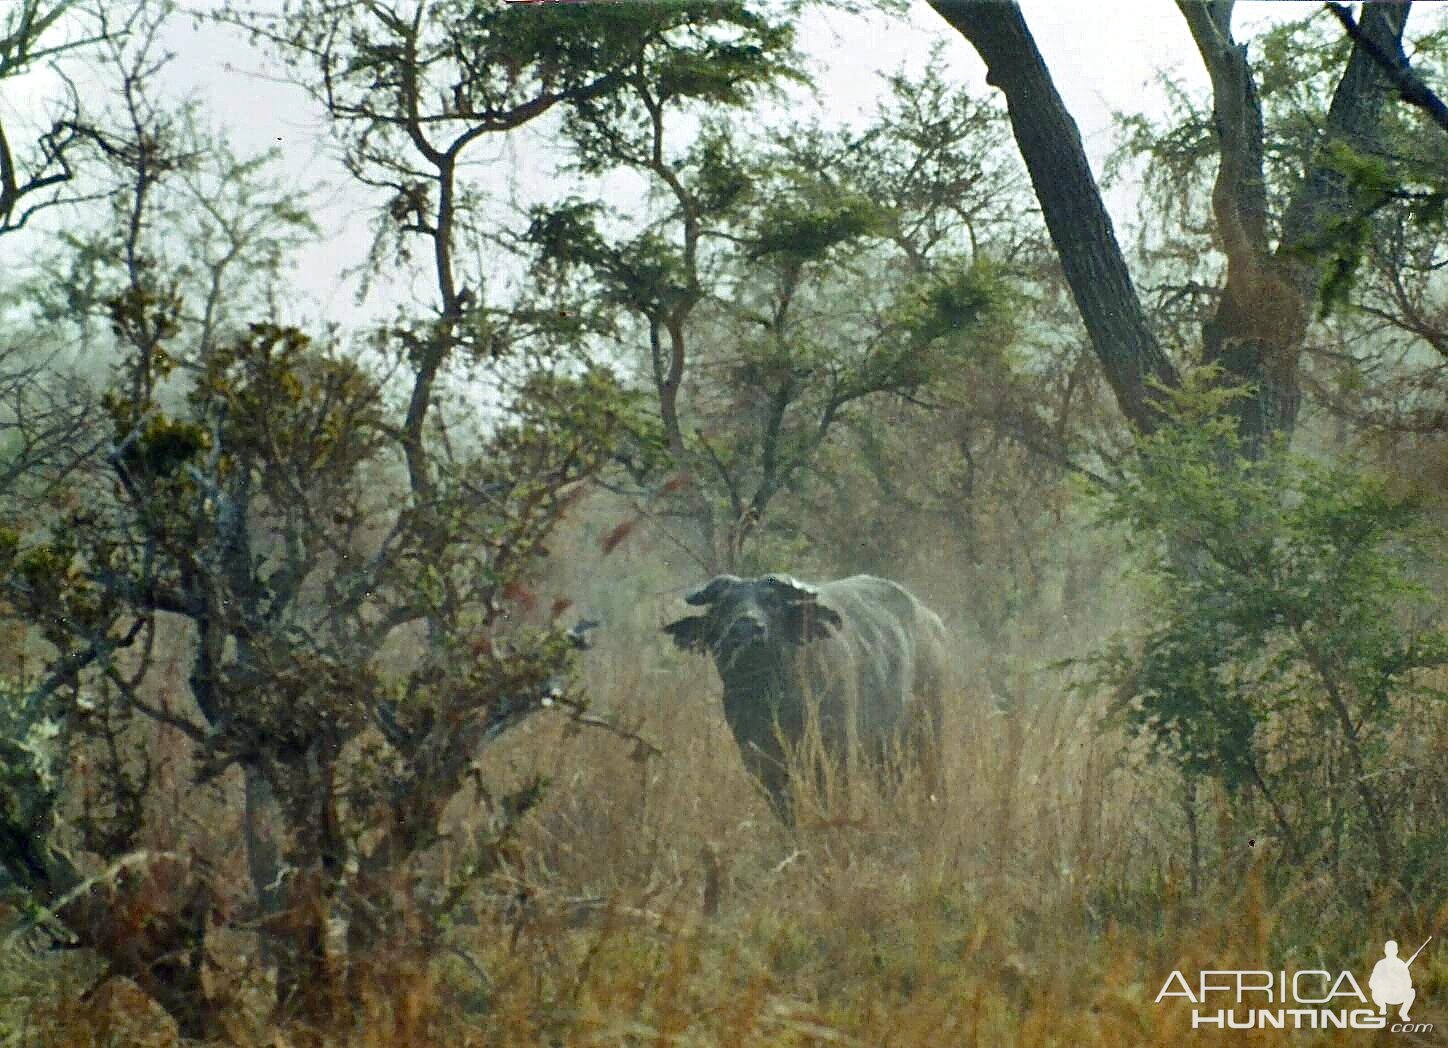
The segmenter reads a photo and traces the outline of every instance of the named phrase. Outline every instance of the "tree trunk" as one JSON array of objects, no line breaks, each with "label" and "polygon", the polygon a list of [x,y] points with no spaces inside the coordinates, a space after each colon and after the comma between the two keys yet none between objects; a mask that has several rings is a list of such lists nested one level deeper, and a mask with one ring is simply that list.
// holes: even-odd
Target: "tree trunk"
[{"label": "tree trunk", "polygon": [[1173,388],[1179,383],[1176,371],[1150,328],[1086,158],[1079,131],[1058,92],[1016,4],[978,3],[971,0],[930,0],[933,7],[974,46],[988,67],[988,82],[1005,93],[1015,138],[1029,173],[1049,231],[1096,354],[1125,417],[1139,432],[1150,432],[1159,421],[1159,387]]},{"label": "tree trunk", "polygon": [[346,960],[332,947],[330,929],[346,868],[346,849],[337,814],[336,764],[340,753],[340,739],[325,735],[283,768],[283,775],[272,782],[283,818],[285,839],[284,863],[287,868],[282,888],[284,906],[266,922],[276,949],[275,1017],[280,1020],[298,1019],[314,1030],[329,1030],[341,1011],[342,970]]},{"label": "tree trunk", "polygon": [[[1228,258],[1227,281],[1216,313],[1203,327],[1203,361],[1221,367],[1223,381],[1250,391],[1232,406],[1245,451],[1257,453],[1273,434],[1292,434],[1300,401],[1298,361],[1329,254],[1313,247],[1331,232],[1349,204],[1347,184],[1321,149],[1287,210],[1276,249],[1271,248],[1267,226],[1262,114],[1246,52],[1230,35],[1231,0],[1179,4],[1213,82],[1214,122],[1222,158],[1212,200],[1219,241]],[[1175,371],[1150,330],[1084,154],[1079,135],[1016,4],[931,0],[932,6],[971,43],[988,66],[988,82],[1004,91],[1016,139],[1061,262],[1094,348],[1126,419],[1141,432],[1150,432],[1157,418],[1155,384],[1172,388],[1177,382]],[[1384,106],[1395,92],[1389,77],[1360,40],[1355,46],[1330,104],[1323,146],[1337,141],[1357,152],[1371,151]],[[1398,51],[1409,4],[1364,4],[1362,36],[1388,54]]]},{"label": "tree trunk", "polygon": [[339,961],[330,954],[328,947],[329,892],[321,868],[314,867],[297,872],[289,881],[288,908],[275,917],[272,924],[277,951],[277,971],[273,1021],[283,1023],[298,1020],[311,1030],[319,1032],[331,1029],[340,1011]]},{"label": "tree trunk", "polygon": [[[1319,151],[1283,217],[1281,237],[1274,251],[1268,234],[1262,111],[1245,48],[1231,36],[1231,0],[1206,3],[1182,0],[1179,4],[1212,81],[1214,126],[1221,156],[1212,198],[1218,241],[1228,259],[1226,282],[1215,315],[1203,325],[1203,361],[1220,367],[1224,384],[1245,387],[1249,393],[1231,405],[1244,450],[1255,457],[1273,435],[1292,435],[1300,404],[1298,361],[1330,253],[1320,243],[1351,206],[1345,177],[1332,164],[1328,145],[1339,142],[1355,152],[1373,151],[1383,110],[1393,93],[1391,82],[1362,45],[1355,46],[1333,97]],[[1409,4],[1369,4],[1363,14],[1363,33],[1382,46],[1398,47]]]},{"label": "tree trunk", "polygon": [[243,832],[248,870],[257,908],[258,924],[262,929],[257,939],[261,963],[266,967],[272,967],[276,961],[270,937],[264,929],[268,920],[282,909],[284,897],[281,881],[282,868],[280,844],[277,839],[276,819],[278,811],[274,793],[270,784],[258,770],[248,767],[244,774],[245,791]]}]

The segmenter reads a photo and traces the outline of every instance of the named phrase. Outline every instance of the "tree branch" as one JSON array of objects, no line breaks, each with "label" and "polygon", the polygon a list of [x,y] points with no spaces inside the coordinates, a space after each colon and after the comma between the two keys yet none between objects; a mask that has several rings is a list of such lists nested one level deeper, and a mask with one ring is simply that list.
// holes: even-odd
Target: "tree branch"
[{"label": "tree branch", "polygon": [[1221,156],[1212,197],[1218,233],[1228,259],[1229,280],[1254,279],[1268,258],[1266,227],[1267,197],[1264,170],[1264,134],[1262,110],[1244,46],[1237,43],[1231,33],[1232,0],[1179,0],[1178,6],[1184,16],[1210,78],[1213,91],[1213,118]]},{"label": "tree branch", "polygon": [[970,0],[931,0],[932,7],[976,49],[988,68],[988,82],[1005,93],[1013,131],[1078,308],[1123,414],[1138,431],[1150,432],[1160,423],[1160,389],[1177,387],[1178,374],[1150,328],[1085,154],[1078,128],[1058,92],[1016,3],[977,3]]},{"label": "tree branch", "polygon": [[1402,100],[1425,111],[1431,120],[1444,130],[1448,132],[1448,105],[1426,85],[1411,67],[1399,40],[1389,42],[1377,39],[1364,30],[1344,4],[1329,1],[1325,6],[1341,23],[1348,34],[1382,70],[1397,90]]}]

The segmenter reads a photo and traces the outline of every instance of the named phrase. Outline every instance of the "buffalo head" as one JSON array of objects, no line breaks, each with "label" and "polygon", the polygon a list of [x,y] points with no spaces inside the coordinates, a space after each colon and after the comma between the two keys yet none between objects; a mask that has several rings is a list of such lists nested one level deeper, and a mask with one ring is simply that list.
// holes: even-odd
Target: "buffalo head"
[{"label": "buffalo head", "polygon": [[727,660],[750,649],[784,645],[801,645],[826,636],[842,624],[840,613],[818,602],[819,590],[785,575],[772,574],[746,580],[732,575],[720,575],[685,596],[686,603],[707,609],[703,615],[685,617],[664,627],[681,649],[710,653]]}]

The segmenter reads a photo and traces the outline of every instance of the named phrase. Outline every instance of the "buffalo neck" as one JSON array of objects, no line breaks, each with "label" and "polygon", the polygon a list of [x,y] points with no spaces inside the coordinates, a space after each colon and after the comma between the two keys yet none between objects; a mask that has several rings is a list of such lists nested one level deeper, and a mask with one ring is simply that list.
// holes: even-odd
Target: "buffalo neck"
[{"label": "buffalo neck", "polygon": [[731,658],[716,654],[715,663],[727,693],[749,692],[754,693],[766,692],[775,693],[784,687],[793,669],[793,651],[776,643],[736,652]]}]

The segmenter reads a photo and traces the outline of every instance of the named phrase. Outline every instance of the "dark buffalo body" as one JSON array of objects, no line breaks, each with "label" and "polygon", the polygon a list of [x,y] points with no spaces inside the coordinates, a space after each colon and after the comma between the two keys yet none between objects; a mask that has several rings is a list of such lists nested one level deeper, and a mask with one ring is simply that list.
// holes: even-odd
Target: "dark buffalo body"
[{"label": "dark buffalo body", "polygon": [[810,740],[818,739],[818,751],[843,771],[853,758],[884,773],[897,771],[901,758],[920,761],[932,790],[940,790],[938,746],[947,663],[947,639],[941,619],[902,586],[863,574],[814,586],[780,574],[748,579],[720,575],[684,599],[707,610],[664,627],[682,649],[711,653],[724,685],[724,713],[749,770],[763,784],[778,815],[791,822],[790,759],[798,766]]}]

